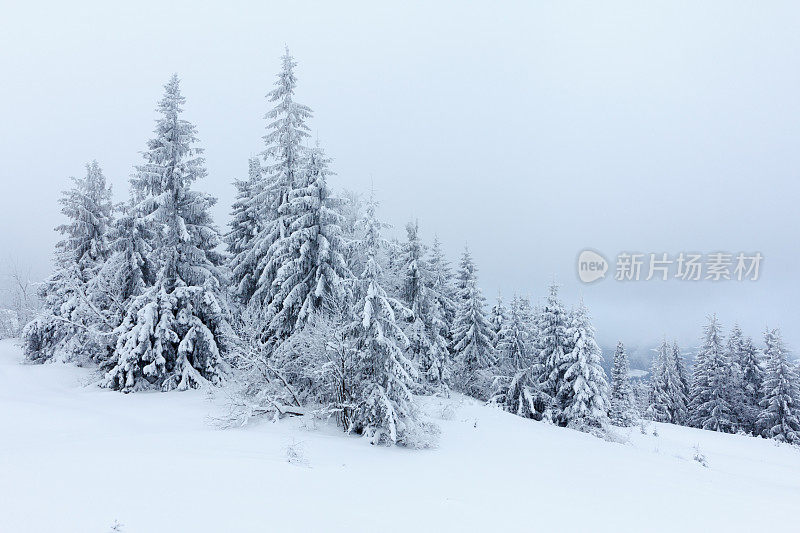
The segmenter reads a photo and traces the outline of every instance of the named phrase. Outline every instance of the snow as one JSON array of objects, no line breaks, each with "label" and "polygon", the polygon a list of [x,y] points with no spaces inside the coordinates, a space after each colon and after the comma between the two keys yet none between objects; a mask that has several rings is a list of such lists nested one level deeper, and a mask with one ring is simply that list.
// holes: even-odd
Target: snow
[{"label": "snow", "polygon": [[[117,520],[125,533],[252,531],[494,531],[504,528],[525,531],[752,531],[787,530],[787,520],[794,520],[800,499],[800,449],[772,441],[653,423],[644,436],[638,427],[617,430],[629,443],[607,442],[579,432],[519,418],[459,395],[450,400],[422,398],[423,409],[443,430],[439,449],[422,451],[370,446],[366,439],[343,435],[331,425],[301,417],[222,431],[208,419],[224,409],[224,398],[201,391],[123,394],[93,386],[91,371],[64,364],[24,365],[20,349],[11,340],[0,341],[0,532],[108,532]],[[707,458],[708,468],[693,459],[696,448]]]}]

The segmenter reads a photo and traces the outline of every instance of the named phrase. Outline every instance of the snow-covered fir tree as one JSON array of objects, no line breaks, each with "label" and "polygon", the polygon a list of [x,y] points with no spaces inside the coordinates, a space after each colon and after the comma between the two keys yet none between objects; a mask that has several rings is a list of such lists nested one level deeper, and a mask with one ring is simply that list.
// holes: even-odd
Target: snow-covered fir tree
[{"label": "snow-covered fir tree", "polygon": [[679,367],[680,362],[676,357],[674,348],[664,339],[657,350],[651,369],[651,381],[650,405],[648,409],[648,418],[657,421],[678,424],[682,423],[685,418],[687,408],[685,390]]},{"label": "snow-covered fir tree", "polygon": [[451,339],[452,326],[455,320],[457,295],[453,280],[453,273],[445,255],[440,241],[436,235],[430,249],[428,263],[431,275],[430,288],[440,310],[443,330],[442,334],[447,340]]},{"label": "snow-covered fir tree", "polygon": [[450,267],[441,248],[441,242],[435,237],[430,251],[427,263],[429,274],[426,287],[428,298],[429,310],[426,321],[430,341],[428,351],[420,365],[420,370],[429,382],[438,387],[440,391],[447,392],[447,385],[452,379],[452,362],[449,349],[455,314],[455,298]]},{"label": "snow-covered fir tree", "polygon": [[419,236],[419,225],[418,221],[407,223],[406,228],[407,239],[401,248],[399,260],[402,274],[400,290],[400,295],[403,300],[416,315],[420,314],[426,296],[425,291],[427,280],[430,274],[425,260],[426,248]]},{"label": "snow-covered fir tree", "polygon": [[607,420],[608,400],[608,384],[602,365],[602,353],[595,339],[595,332],[586,307],[582,301],[572,314],[570,328],[572,335],[572,350],[566,357],[562,364],[563,372],[563,380],[557,384],[556,400],[561,409],[561,415],[566,423],[577,428],[601,427]]},{"label": "snow-covered fir tree", "polygon": [[149,223],[138,215],[133,204],[120,204],[116,208],[118,215],[109,231],[110,258],[103,264],[97,279],[97,289],[104,300],[103,307],[108,311],[108,322],[115,329],[122,321],[132,300],[144,293],[145,289],[154,283],[157,267],[153,264],[152,247],[154,236]]},{"label": "snow-covered fir tree", "polygon": [[629,367],[628,358],[623,343],[619,341],[615,350],[611,374],[611,384],[609,417],[612,423],[619,426],[627,427],[635,424],[639,417],[634,392],[629,379]]},{"label": "snow-covered fir tree", "polygon": [[507,368],[510,372],[515,373],[523,369],[530,367],[533,362],[531,336],[527,320],[524,299],[515,295],[511,301],[508,311],[501,323],[501,327],[498,333],[496,353],[498,361],[498,365],[502,368]]},{"label": "snow-covered fir tree", "polygon": [[67,218],[68,222],[55,228],[63,237],[56,245],[54,262],[55,270],[40,289],[40,296],[44,303],[42,312],[23,330],[23,338],[26,355],[31,361],[45,361],[60,352],[63,357],[70,359],[80,353],[90,353],[103,350],[104,340],[96,334],[95,327],[99,325],[102,330],[108,329],[104,323],[106,319],[98,301],[95,280],[109,254],[108,234],[112,219],[111,190],[98,163],[94,161],[86,165],[86,174],[84,178],[72,178],[73,187],[63,192],[60,201],[61,211]]},{"label": "snow-covered fir tree", "polygon": [[744,341],[744,336],[741,329],[738,324],[734,324],[728,337],[726,345],[726,356],[728,360],[728,366],[725,370],[726,375],[725,380],[729,385],[728,390],[728,401],[733,412],[737,431],[742,428],[741,422],[744,416],[744,399],[742,387],[742,381],[741,368],[739,364]]},{"label": "snow-covered fir tree", "polygon": [[450,356],[448,341],[446,335],[448,327],[443,309],[435,298],[428,299],[428,306],[424,321],[426,332],[426,346],[419,359],[418,367],[422,377],[440,392],[447,394],[449,389],[448,385],[452,377],[452,362]]},{"label": "snow-covered fir tree", "polygon": [[[380,261],[383,267],[382,283],[388,294],[398,297],[402,294],[405,277],[405,266],[401,256],[403,249],[403,245],[399,239],[393,236],[385,241],[385,245],[380,249]],[[392,226],[387,224],[387,228]]]},{"label": "snow-covered fir tree", "polygon": [[568,356],[572,351],[573,347],[568,314],[567,313],[558,297],[558,287],[555,283],[550,286],[548,296],[539,318],[539,374],[543,392],[552,398],[554,410],[559,411],[564,407],[555,400],[565,380],[564,375],[569,361]]},{"label": "snow-covered fir tree", "polygon": [[426,382],[439,386],[444,386],[448,373],[448,345],[446,337],[447,331],[445,312],[442,301],[448,297],[437,293],[441,288],[441,281],[436,279],[425,256],[426,246],[420,241],[418,221],[407,224],[407,239],[402,248],[399,260],[402,274],[400,285],[400,296],[413,314],[412,321],[406,326],[406,334],[409,339],[409,355],[416,364]]},{"label": "snow-covered fir tree", "polygon": [[490,399],[490,403],[518,416],[540,420],[545,419],[552,420],[552,405],[551,398],[544,392],[537,373],[537,366],[533,364],[528,367],[514,372],[496,375],[493,382],[493,393]]},{"label": "snow-covered fir tree", "polygon": [[460,260],[455,279],[455,287],[457,297],[462,298],[463,291],[467,289],[469,285],[476,276],[476,267],[469,249],[466,245],[465,247]]},{"label": "snow-covered fir tree", "polygon": [[273,261],[278,266],[266,312],[267,328],[266,336],[276,343],[286,338],[298,327],[304,326],[312,314],[330,310],[331,302],[342,300],[347,295],[342,281],[352,278],[343,251],[341,201],[333,195],[327,183],[327,178],[331,173],[328,168],[329,161],[318,145],[310,151],[302,176],[297,176],[285,202],[279,208],[279,215],[289,222],[285,237],[278,240],[271,249]]},{"label": "snow-covered fir tree", "polygon": [[755,346],[751,337],[744,337],[740,346],[738,355],[739,359],[741,402],[742,400],[739,416],[742,429],[754,435],[757,431],[757,422],[760,415],[763,387],[763,380],[764,370],[760,351]]},{"label": "snow-covered fir tree", "polygon": [[664,374],[666,370],[666,357],[671,355],[669,347],[664,339],[656,350],[655,357],[652,359],[650,371],[650,382],[649,403],[647,411],[647,418],[659,422],[669,422],[669,398],[664,381]]},{"label": "snow-covered fir tree", "polygon": [[800,443],[800,386],[795,368],[788,359],[788,351],[784,344],[779,329],[766,329],[764,336],[764,365],[762,410],[757,422],[758,432],[765,437],[795,444]]},{"label": "snow-covered fir tree", "polygon": [[469,252],[465,249],[458,272],[459,288],[456,316],[453,328],[452,350],[458,366],[457,373],[458,386],[466,393],[485,400],[489,392],[491,376],[488,370],[496,363],[494,351],[494,335],[484,309],[484,299],[480,289],[477,285],[476,268]]},{"label": "snow-covered fir tree", "polygon": [[508,310],[503,301],[502,295],[499,292],[495,303],[490,310],[489,321],[492,330],[495,336],[495,348],[496,350],[501,339],[501,332],[506,321],[507,320]]},{"label": "snow-covered fir tree", "polygon": [[383,241],[380,236],[380,225],[376,218],[376,203],[371,197],[366,212],[365,236],[363,246],[367,256],[366,267],[360,278],[362,287],[360,300],[356,306],[357,316],[349,328],[350,336],[354,339],[359,380],[351,394],[356,405],[353,410],[350,429],[369,437],[373,444],[391,444],[416,445],[422,427],[418,419],[418,411],[411,390],[417,377],[417,372],[413,362],[406,357],[403,350],[408,346],[408,339],[397,322],[396,312],[408,317],[412,313],[397,300],[390,298],[380,283],[382,269],[378,262],[378,251]]},{"label": "snow-covered fir tree", "polygon": [[257,207],[252,200],[258,192],[262,182],[262,170],[258,158],[249,158],[248,179],[237,179],[234,183],[237,192],[232,207],[228,233],[224,237],[227,251],[231,260],[230,268],[232,273],[231,282],[234,294],[245,299],[255,291],[255,282],[253,269],[246,269],[238,268],[239,262],[245,258],[259,229]]},{"label": "snow-covered fir tree", "polygon": [[716,431],[727,432],[734,432],[737,427],[733,407],[729,401],[731,384],[729,368],[730,364],[722,340],[721,328],[715,315],[710,315],[708,324],[704,328],[703,342],[696,358],[692,374],[692,381],[690,391],[691,395],[689,407],[689,423],[695,427]]},{"label": "snow-covered fir tree", "polygon": [[56,229],[66,237],[57,244],[59,258],[75,262],[84,281],[96,274],[99,268],[109,255],[108,231],[112,221],[112,195],[110,187],[106,183],[106,179],[96,160],[86,165],[86,177],[82,179],[72,178],[75,186],[64,193],[61,201],[63,214],[69,218],[69,222]]},{"label": "snow-covered fir tree", "polygon": [[676,397],[676,403],[679,408],[676,423],[681,424],[686,424],[688,415],[690,392],[690,381],[685,362],[680,348],[677,342],[673,342],[672,348],[673,362],[675,373],[677,380]]},{"label": "snow-covered fir tree", "polygon": [[254,280],[236,287],[236,297],[243,302],[248,302],[255,296],[257,304],[268,304],[275,289],[274,284],[283,256],[277,254],[282,245],[280,241],[288,237],[293,219],[293,212],[283,206],[290,201],[291,192],[302,181],[308,152],[302,143],[309,137],[309,129],[305,121],[313,115],[311,109],[295,101],[294,96],[297,80],[294,71],[296,63],[287,48],[274,88],[266,97],[275,106],[264,116],[268,121],[263,157],[265,161],[261,182],[255,189],[247,208],[252,210],[258,222],[257,234],[252,239],[250,248],[235,256],[231,263],[233,280]]},{"label": "snow-covered fir tree", "polygon": [[495,372],[491,402],[507,411],[523,417],[539,420],[552,415],[550,397],[544,393],[540,378],[541,366],[539,362],[536,344],[532,330],[532,319],[527,299],[514,297],[502,325],[497,343],[498,361]]},{"label": "snow-covered fir tree", "polygon": [[216,249],[220,242],[219,232],[212,223],[209,211],[215,200],[212,196],[190,189],[192,183],[206,175],[201,149],[195,146],[197,142],[195,126],[180,117],[185,99],[181,94],[177,75],[173,75],[159,104],[154,138],[148,142],[143,164],[137,166],[131,185],[137,213],[154,229],[151,257],[158,270],[154,284],[131,301],[119,333],[114,355],[114,366],[106,373],[105,386],[125,392],[153,387],[164,390],[193,388],[207,382],[219,383],[225,368],[223,358],[232,335],[222,295],[222,280],[219,268],[222,259]]},{"label": "snow-covered fir tree", "polygon": [[425,247],[419,237],[419,228],[418,221],[406,224],[407,240],[401,247],[400,256],[396,262],[399,273],[399,295],[404,303],[411,311],[413,315],[411,323],[404,328],[409,341],[409,355],[415,363],[419,364],[422,354],[427,351],[427,335],[425,322],[428,306],[425,279],[429,273],[424,259]]},{"label": "snow-covered fir tree", "polygon": [[517,312],[523,328],[524,328],[528,342],[530,355],[534,359],[538,352],[538,335],[537,316],[538,312],[534,312],[530,302],[530,296],[517,296],[516,299]]},{"label": "snow-covered fir tree", "polygon": [[344,189],[339,193],[342,201],[341,211],[343,216],[342,233],[345,246],[343,252],[351,273],[359,273],[363,271],[365,262],[365,255],[359,246],[362,241],[363,236],[364,202],[362,196],[358,193],[352,190]]}]

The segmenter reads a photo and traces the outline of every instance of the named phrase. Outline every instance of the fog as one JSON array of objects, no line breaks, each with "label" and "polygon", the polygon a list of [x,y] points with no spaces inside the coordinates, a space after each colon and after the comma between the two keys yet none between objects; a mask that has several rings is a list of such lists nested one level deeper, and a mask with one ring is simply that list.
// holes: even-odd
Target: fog
[{"label": "fog", "polygon": [[[573,3],[418,3],[391,6],[374,3],[173,3],[136,1],[5,5],[0,23],[0,182],[0,260],[26,264],[38,280],[47,275],[60,216],[56,199],[71,175],[83,175],[85,162],[97,158],[120,201],[127,196],[127,179],[153,129],[156,103],[171,72],[181,75],[187,118],[197,124],[210,175],[196,186],[217,196],[216,221],[223,228],[234,192],[230,181],[247,173],[247,159],[261,151],[267,101],[285,44],[299,62],[297,100],[314,109],[313,131],[334,161],[334,186],[366,191],[373,182],[384,217],[402,237],[404,223],[418,217],[425,239],[439,236],[454,264],[467,243],[479,268],[479,281],[488,300],[518,292],[539,300],[554,278],[569,305],[582,297],[592,313],[601,343],[654,343],[663,336],[680,341],[687,350],[697,345],[705,315],[716,311],[726,327],[738,320],[747,333],[758,337],[766,326],[781,327],[791,348],[800,350],[798,199],[800,171],[800,4],[661,2]],[[618,253],[761,252],[764,257],[759,281],[615,281],[613,277],[583,285],[576,276],[576,257],[585,248],[597,249],[612,261]]]}]

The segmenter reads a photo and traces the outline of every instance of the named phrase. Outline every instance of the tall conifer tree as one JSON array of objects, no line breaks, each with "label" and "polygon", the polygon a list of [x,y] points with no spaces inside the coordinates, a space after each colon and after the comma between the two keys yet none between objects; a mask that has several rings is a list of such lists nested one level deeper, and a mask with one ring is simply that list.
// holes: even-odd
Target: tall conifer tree
[{"label": "tall conifer tree", "polygon": [[721,328],[715,314],[711,315],[707,324],[704,329],[703,343],[696,358],[692,376],[690,406],[690,422],[694,427],[724,432],[732,432],[736,430],[735,415],[729,400],[729,360],[723,345]]},{"label": "tall conifer tree", "polygon": [[289,203],[292,192],[302,179],[307,162],[307,150],[303,143],[309,136],[309,129],[306,122],[312,115],[311,109],[295,101],[294,97],[297,81],[294,71],[296,63],[287,49],[282,59],[282,67],[277,77],[274,89],[266,96],[274,107],[264,116],[268,121],[263,155],[264,161],[261,183],[256,187],[248,207],[257,217],[258,229],[251,246],[232,260],[234,280],[252,279],[254,281],[239,287],[237,297],[245,303],[255,297],[258,304],[266,308],[278,287],[273,286],[283,258],[279,251],[285,245],[281,241],[288,237],[293,218],[292,210],[284,206]]},{"label": "tall conifer tree", "polygon": [[610,418],[613,423],[625,427],[633,425],[638,417],[636,406],[636,401],[629,377],[629,365],[627,355],[625,351],[623,343],[619,341],[615,351],[611,374],[610,414]]},{"label": "tall conifer tree", "polygon": [[791,443],[800,443],[800,392],[796,370],[788,360],[788,352],[783,342],[780,332],[776,329],[767,330],[764,335],[765,347],[764,351],[765,371],[763,382],[763,399],[761,405],[762,409],[757,425],[761,435],[765,437]]},{"label": "tall conifer tree", "polygon": [[223,281],[219,267],[222,259],[216,249],[220,242],[219,232],[211,221],[210,208],[216,201],[212,196],[190,189],[193,182],[206,176],[201,149],[196,147],[196,126],[181,118],[185,98],[181,95],[178,76],[173,75],[159,104],[154,138],[148,142],[148,149],[143,153],[144,163],[138,166],[131,184],[138,214],[155,228],[152,249],[152,261],[159,267],[154,285],[132,301],[120,328],[114,356],[114,366],[106,374],[105,385],[125,392],[153,387],[165,390],[195,388],[206,382],[219,383],[225,370],[224,356],[232,335],[221,291]]}]

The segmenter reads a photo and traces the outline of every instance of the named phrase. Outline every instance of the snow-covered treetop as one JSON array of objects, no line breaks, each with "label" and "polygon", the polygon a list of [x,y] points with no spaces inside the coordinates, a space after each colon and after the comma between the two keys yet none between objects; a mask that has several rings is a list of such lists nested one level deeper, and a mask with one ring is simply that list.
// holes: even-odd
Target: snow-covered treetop
[{"label": "snow-covered treetop", "polygon": [[220,274],[216,267],[221,263],[221,257],[215,249],[219,242],[219,233],[211,219],[210,208],[217,200],[207,194],[189,189],[192,182],[207,175],[201,149],[197,146],[196,127],[180,117],[185,100],[180,91],[180,81],[175,73],[165,86],[165,93],[158,106],[160,117],[156,120],[155,137],[147,142],[148,149],[142,155],[145,163],[137,167],[131,184],[139,216],[161,228],[155,248],[163,261],[159,282],[171,287],[178,277],[189,285],[200,285],[210,280],[216,287]]},{"label": "snow-covered treetop", "polygon": [[180,81],[177,74],[173,74],[168,83],[164,86],[165,92],[157,107],[160,117],[156,120],[155,137],[148,141],[148,148],[142,155],[146,163],[136,167],[136,172],[130,183],[136,200],[141,201],[148,196],[157,197],[167,190],[186,187],[194,181],[207,176],[201,148],[194,146],[198,141],[195,126],[190,122],[180,118],[185,100],[180,91]]},{"label": "snow-covered treetop", "polygon": [[457,288],[459,291],[463,291],[471,281],[474,281],[477,269],[471,255],[468,246],[465,246],[460,262],[457,276]]},{"label": "snow-covered treetop", "polygon": [[267,98],[276,105],[264,116],[270,121],[267,126],[268,132],[264,137],[266,148],[263,154],[265,159],[270,160],[274,163],[266,168],[267,172],[271,174],[276,173],[284,174],[282,178],[291,181],[295,176],[284,175],[297,167],[302,157],[302,142],[309,137],[309,129],[304,120],[311,118],[312,112],[310,108],[294,101],[294,94],[297,82],[294,70],[297,64],[291,56],[287,47],[282,60],[282,68],[277,77],[274,89],[268,93]]},{"label": "snow-covered treetop", "polygon": [[86,165],[86,175],[83,179],[71,178],[75,187],[64,192],[60,202],[62,206],[62,213],[69,219],[68,223],[59,226],[55,229],[66,237],[56,245],[59,265],[64,266],[64,262],[79,264],[83,269],[105,260],[109,254],[109,247],[106,237],[112,218],[111,188],[106,186],[106,180],[96,160]]},{"label": "snow-covered treetop", "polygon": [[404,267],[403,278],[401,289],[401,296],[410,307],[415,314],[420,314],[424,296],[423,293],[428,282],[429,273],[427,264],[423,258],[426,248],[419,238],[419,227],[418,220],[407,224],[406,228],[407,234],[407,240],[403,245],[401,251],[401,262]]}]

